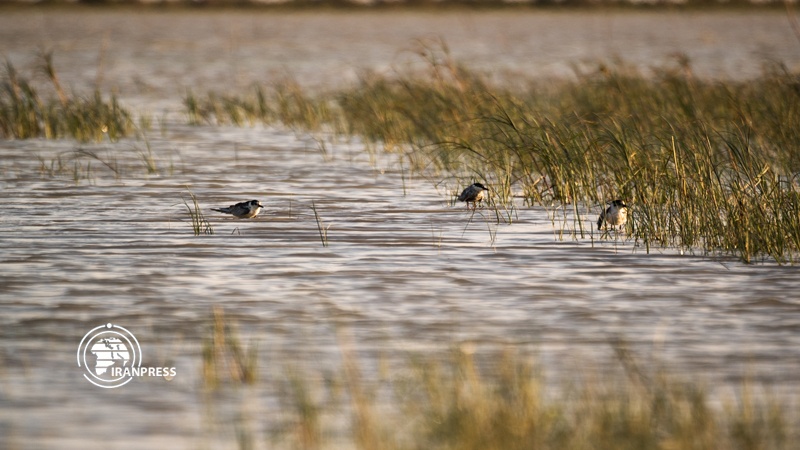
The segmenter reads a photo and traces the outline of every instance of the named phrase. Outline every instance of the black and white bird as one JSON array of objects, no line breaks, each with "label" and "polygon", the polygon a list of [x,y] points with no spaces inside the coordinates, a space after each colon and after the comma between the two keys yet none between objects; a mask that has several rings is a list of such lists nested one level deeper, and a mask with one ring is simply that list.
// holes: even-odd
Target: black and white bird
[{"label": "black and white bird", "polygon": [[606,203],[609,205],[600,215],[597,222],[598,230],[602,230],[605,222],[606,226],[616,227],[624,225],[627,221],[628,211],[628,206],[621,200],[617,199]]},{"label": "black and white bird", "polygon": [[482,201],[484,197],[484,191],[490,190],[481,183],[474,183],[463,190],[459,196],[458,201],[466,202],[467,207],[469,207],[469,203],[473,203],[473,209],[477,208],[477,203]]},{"label": "black and white bird", "polygon": [[244,202],[240,202],[225,208],[210,208],[214,211],[217,211],[222,213],[231,214],[240,219],[244,219],[255,218],[260,212],[263,207],[259,200],[252,200]]}]

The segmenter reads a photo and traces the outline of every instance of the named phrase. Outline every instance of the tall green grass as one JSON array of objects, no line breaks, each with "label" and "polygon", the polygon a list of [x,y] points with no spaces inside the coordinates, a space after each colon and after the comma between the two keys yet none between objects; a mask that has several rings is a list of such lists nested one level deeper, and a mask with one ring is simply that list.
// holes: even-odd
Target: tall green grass
[{"label": "tall green grass", "polygon": [[224,110],[235,103],[239,111],[268,111],[249,116],[253,121],[280,122],[308,129],[326,129],[347,135],[357,135],[388,151],[400,153],[411,169],[456,189],[477,180],[491,184],[494,203],[507,206],[520,194],[530,204],[567,206],[577,218],[574,233],[583,236],[593,231],[590,224],[606,200],[622,198],[633,207],[628,233],[648,248],[666,246],[713,254],[733,254],[747,263],[767,259],[782,263],[796,263],[800,244],[800,76],[779,65],[766,67],[761,77],[747,81],[707,81],[693,76],[689,59],[684,57],[647,75],[622,63],[577,73],[573,81],[531,81],[526,88],[513,89],[490,84],[485,78],[451,59],[445,45],[421,45],[418,51],[427,69],[408,70],[389,75],[365,75],[356,86],[314,96],[304,95],[295,87],[277,86],[270,96],[260,90],[246,100],[234,97],[191,99],[206,121],[235,122]]},{"label": "tall green grass", "polygon": [[37,86],[27,78],[20,75],[10,62],[6,62],[5,73],[0,82],[0,137],[6,138],[25,139],[40,137],[55,139],[70,137],[83,142],[93,141],[98,142],[107,139],[114,141],[134,133],[136,128],[129,112],[120,106],[115,96],[105,99],[98,89],[88,96],[66,93],[61,84],[54,66],[52,53],[47,53],[42,56],[41,70],[49,80],[57,98],[45,98],[41,93],[45,86]]}]

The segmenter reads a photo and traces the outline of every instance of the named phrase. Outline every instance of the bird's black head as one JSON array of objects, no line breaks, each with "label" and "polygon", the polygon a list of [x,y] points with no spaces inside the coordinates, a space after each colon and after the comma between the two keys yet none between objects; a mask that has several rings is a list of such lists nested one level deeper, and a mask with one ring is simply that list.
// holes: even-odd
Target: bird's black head
[{"label": "bird's black head", "polygon": [[248,202],[251,206],[254,206],[263,207],[260,202],[259,200],[252,200]]},{"label": "bird's black head", "polygon": [[483,190],[490,190],[487,187],[480,183],[474,183],[473,186],[477,187]]},{"label": "bird's black head", "polygon": [[618,208],[627,208],[628,206],[622,200],[618,199],[613,201],[610,204]]}]

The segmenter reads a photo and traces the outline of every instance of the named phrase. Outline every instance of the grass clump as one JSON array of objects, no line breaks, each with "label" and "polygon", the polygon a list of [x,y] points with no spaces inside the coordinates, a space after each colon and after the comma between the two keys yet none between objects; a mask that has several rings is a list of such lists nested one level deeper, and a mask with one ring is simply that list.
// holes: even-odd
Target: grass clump
[{"label": "grass clump", "polygon": [[[252,120],[279,121],[309,129],[325,127],[347,135],[358,135],[388,151],[400,153],[411,169],[456,189],[479,179],[491,185],[494,203],[509,206],[518,195],[531,204],[567,206],[575,217],[573,233],[581,238],[593,231],[592,223],[604,202],[619,197],[633,207],[628,233],[647,247],[668,246],[706,253],[732,254],[746,262],[770,259],[779,263],[796,263],[800,242],[800,76],[779,65],[768,66],[761,77],[746,81],[708,81],[693,76],[689,59],[683,57],[646,75],[621,63],[576,73],[575,81],[530,82],[527,88],[497,87],[451,58],[445,45],[420,45],[418,52],[425,69],[410,69],[390,75],[365,75],[357,86],[311,98],[296,90],[279,88],[272,101],[262,94],[248,101],[236,100],[252,110],[263,101],[271,113],[254,115]],[[222,105],[233,100],[208,97],[201,110],[214,110],[217,121],[225,114]]]},{"label": "grass clump", "polygon": [[83,142],[95,141],[99,142],[107,138],[114,141],[134,133],[135,125],[129,112],[120,106],[115,96],[106,101],[98,90],[88,97],[67,94],[62,87],[53,64],[52,53],[48,53],[42,56],[43,63],[41,69],[50,81],[57,98],[43,98],[39,89],[29,80],[19,75],[11,63],[6,61],[6,74],[0,82],[0,136],[5,138],[26,139],[40,137],[55,139],[70,137]]},{"label": "grass clump", "polygon": [[192,201],[192,206],[184,199],[183,201],[190,217],[192,229],[195,236],[200,236],[201,234],[208,235],[213,235],[214,231],[212,225],[205,217],[193,192],[189,191],[188,193]]}]

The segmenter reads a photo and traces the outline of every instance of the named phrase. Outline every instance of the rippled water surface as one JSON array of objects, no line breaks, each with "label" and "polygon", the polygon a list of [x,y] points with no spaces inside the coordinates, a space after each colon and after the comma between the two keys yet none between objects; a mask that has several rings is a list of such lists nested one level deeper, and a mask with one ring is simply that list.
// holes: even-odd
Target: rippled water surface
[{"label": "rippled water surface", "polygon": [[[210,434],[208,423],[236,422],[240,409],[207,411],[199,388],[201,341],[208,336],[211,307],[221,305],[248,342],[258,343],[261,379],[258,397],[245,407],[262,428],[277,411],[270,382],[290,364],[324,370],[336,368],[342,344],[336,333],[345,330],[368,366],[381,358],[400,358],[407,352],[440,352],[461,341],[484,346],[511,343],[535,350],[552,375],[608,360],[609,342],[622,337],[672,370],[718,386],[734,386],[746,377],[780,390],[794,390],[800,378],[800,273],[793,267],[742,264],[732,260],[645,249],[620,236],[558,234],[562,211],[518,205],[512,224],[498,223],[488,208],[472,213],[453,203],[448,190],[406,172],[387,155],[368,156],[356,141],[330,144],[324,153],[313,137],[277,128],[189,127],[178,112],[183,88],[227,90],[291,73],[309,87],[347,82],[361,69],[387,70],[414,38],[441,34],[457,55],[482,70],[528,75],[562,75],[572,63],[621,56],[643,66],[666,61],[674,51],[688,53],[704,76],[746,76],[758,73],[763,62],[774,58],[796,66],[800,50],[781,14],[555,14],[527,13],[273,14],[213,13],[126,14],[119,13],[5,12],[0,18],[1,49],[22,71],[39,48],[53,48],[64,83],[78,90],[94,83],[119,92],[136,110],[164,115],[163,123],[142,140],[83,145],[70,141],[7,141],[0,143],[0,340],[0,433],[11,448],[83,448],[99,439],[112,439],[112,447],[194,448]],[[120,389],[103,390],[89,384],[75,364],[75,350],[87,330],[110,321],[131,330],[141,342],[146,364],[176,366],[175,380],[139,379]],[[267,210],[255,220],[232,220],[209,209],[253,198],[264,201]],[[185,204],[193,192],[216,234],[194,237]],[[311,202],[327,228],[328,248],[322,245]],[[236,442],[232,432],[221,434],[220,443]]]}]

